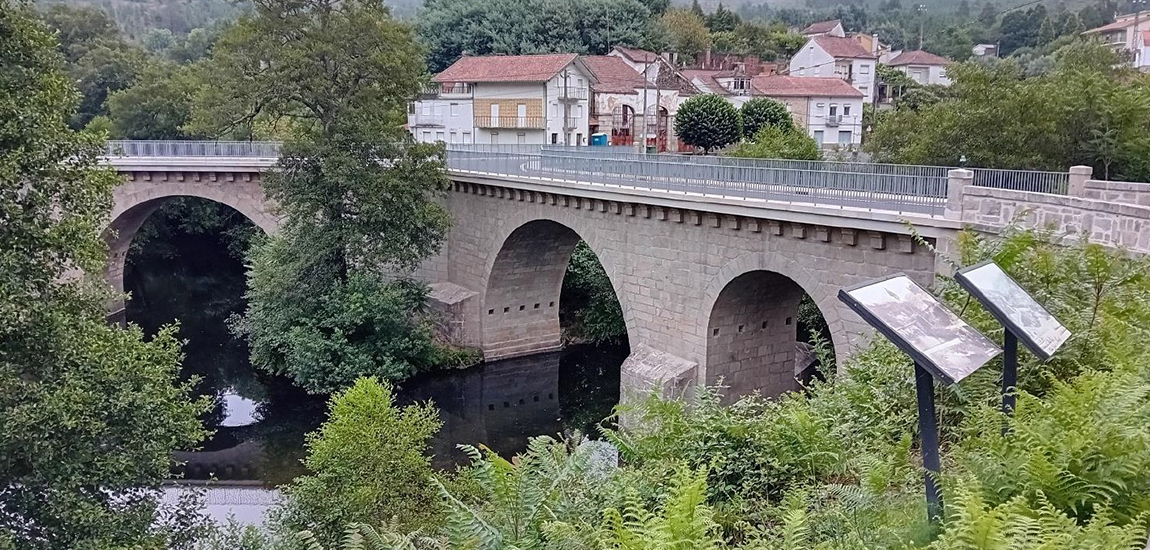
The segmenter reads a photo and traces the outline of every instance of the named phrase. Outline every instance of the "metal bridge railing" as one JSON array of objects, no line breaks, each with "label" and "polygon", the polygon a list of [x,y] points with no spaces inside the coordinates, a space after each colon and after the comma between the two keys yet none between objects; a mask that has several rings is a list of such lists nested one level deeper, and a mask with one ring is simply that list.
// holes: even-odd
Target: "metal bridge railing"
[{"label": "metal bridge railing", "polygon": [[114,140],[107,143],[108,157],[166,157],[170,158],[189,157],[217,157],[274,159],[279,157],[280,143],[268,141],[174,141]]},{"label": "metal bridge railing", "polygon": [[1052,194],[1066,195],[1069,190],[1069,172],[1060,172],[974,168],[972,185],[983,187]]},{"label": "metal bridge railing", "polygon": [[[948,167],[851,162],[807,161],[639,153],[628,148],[548,145],[507,145],[451,144],[446,148],[449,169],[524,177],[541,177],[560,182],[572,182],[652,189],[671,192],[753,199],[814,203],[820,205],[936,215],[944,210],[948,180]],[[137,141],[109,141],[108,157],[277,159],[281,143],[264,141]],[[1054,194],[1067,194],[1070,173],[975,168],[973,185]]]}]

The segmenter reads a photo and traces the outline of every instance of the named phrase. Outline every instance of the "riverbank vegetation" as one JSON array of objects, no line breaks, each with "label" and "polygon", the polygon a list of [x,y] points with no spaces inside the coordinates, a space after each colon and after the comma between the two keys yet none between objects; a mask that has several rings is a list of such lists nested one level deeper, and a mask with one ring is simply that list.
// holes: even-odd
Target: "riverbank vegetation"
[{"label": "riverbank vegetation", "polygon": [[[1023,350],[1018,406],[1011,419],[1000,413],[997,360],[954,387],[938,387],[944,472],[940,480],[948,503],[940,523],[928,522],[923,501],[912,362],[888,343],[876,343],[852,357],[841,371],[823,364],[826,380],[773,400],[750,395],[727,407],[720,403],[721,388],[700,388],[687,401],[653,396],[624,408],[627,424],[603,431],[619,458],[601,444],[539,436],[513,461],[480,448],[471,450],[473,465],[456,472],[404,477],[412,487],[433,487],[440,494],[440,515],[417,525],[376,510],[377,524],[349,526],[368,544],[377,530],[385,548],[409,547],[396,541],[416,541],[419,548],[501,548],[890,549],[1090,548],[1135,550],[1144,547],[1150,522],[1150,350],[1144,345],[1150,331],[1150,264],[1086,243],[1053,244],[1052,235],[1013,230],[1000,239],[963,234],[956,266],[990,259],[996,260],[1074,333],[1051,361],[1041,362]],[[935,290],[956,312],[994,339],[1002,329],[950,280],[943,280]],[[296,548],[304,540],[338,549],[345,535],[319,523],[301,537],[291,529],[273,530],[261,548]],[[399,507],[392,512],[405,519],[410,508]],[[423,435],[408,440],[418,447]]]}]

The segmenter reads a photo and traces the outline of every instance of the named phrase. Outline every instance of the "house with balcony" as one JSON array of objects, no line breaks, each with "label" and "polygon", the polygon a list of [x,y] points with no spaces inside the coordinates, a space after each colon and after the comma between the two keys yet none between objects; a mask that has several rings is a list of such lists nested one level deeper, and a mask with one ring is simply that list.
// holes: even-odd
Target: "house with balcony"
[{"label": "house with balcony", "polygon": [[864,99],[863,93],[841,78],[831,77],[802,77],[779,75],[754,77],[751,83],[753,96],[770,98],[786,104],[795,122],[801,127],[823,148],[855,148],[861,144],[862,132],[862,114]]},{"label": "house with balcony", "polygon": [[472,86],[468,83],[433,83],[422,91],[418,100],[408,104],[408,129],[418,142],[474,143],[475,133],[472,98]]},{"label": "house with balcony", "polygon": [[1123,55],[1133,67],[1143,71],[1150,71],[1150,10],[1121,16],[1114,22],[1104,26],[1088,30],[1082,33],[1087,36],[1094,36],[1103,43]]},{"label": "house with balcony", "polygon": [[868,50],[856,38],[827,34],[818,34],[811,37],[799,52],[792,57],[788,69],[789,76],[803,78],[839,78],[862,94],[866,103],[872,103],[875,96],[875,80],[878,55]]},{"label": "house with balcony", "polygon": [[[594,78],[576,54],[544,54],[534,55],[463,57],[432,79],[433,87],[408,109],[409,128],[417,140],[501,145],[512,144],[546,144],[586,145],[589,138],[588,130],[590,87]],[[450,110],[454,101],[457,110]]]}]

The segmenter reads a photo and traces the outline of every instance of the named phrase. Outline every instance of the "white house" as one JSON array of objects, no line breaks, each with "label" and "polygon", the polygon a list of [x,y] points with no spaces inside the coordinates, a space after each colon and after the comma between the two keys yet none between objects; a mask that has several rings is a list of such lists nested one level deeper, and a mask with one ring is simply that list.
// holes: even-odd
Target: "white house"
[{"label": "white house", "polygon": [[669,66],[663,58],[657,53],[641,49],[619,46],[615,46],[607,55],[619,58],[635,71],[646,78],[649,81],[653,82],[657,80],[660,71],[664,69],[664,65]]},{"label": "white house", "polygon": [[924,85],[949,85],[951,82],[946,72],[947,66],[952,63],[949,59],[920,50],[892,53],[887,65],[906,74],[916,83]]},{"label": "white house", "polygon": [[1121,16],[1114,22],[1104,26],[1086,31],[1082,34],[1097,36],[1103,43],[1128,56],[1133,67],[1146,71],[1150,69],[1150,11],[1143,11],[1137,13]]},{"label": "white house", "polygon": [[996,44],[989,44],[983,43],[981,44],[977,44],[972,47],[972,52],[975,57],[997,57],[998,47]]},{"label": "white house", "polygon": [[540,55],[464,57],[431,79],[436,87],[409,108],[409,128],[418,141],[445,141],[449,143],[515,144],[556,144],[585,145],[588,141],[587,127],[590,114],[589,92],[593,77],[576,54],[546,54]]},{"label": "white house", "polygon": [[756,77],[752,80],[753,96],[772,98],[786,104],[796,122],[807,130],[810,136],[823,148],[846,147],[856,147],[861,144],[862,132],[862,114],[864,99],[863,93],[842,79],[834,77],[803,77],[774,75]]},{"label": "white house", "polygon": [[813,23],[799,32],[801,34],[810,37],[810,36],[825,35],[840,37],[846,36],[845,32],[840,20],[832,20]]},{"label": "white house", "polygon": [[866,103],[871,103],[875,95],[875,75],[878,55],[869,51],[853,38],[821,34],[811,37],[799,52],[792,57],[788,71],[790,76],[804,78],[818,78],[831,77],[843,80],[862,94]]}]

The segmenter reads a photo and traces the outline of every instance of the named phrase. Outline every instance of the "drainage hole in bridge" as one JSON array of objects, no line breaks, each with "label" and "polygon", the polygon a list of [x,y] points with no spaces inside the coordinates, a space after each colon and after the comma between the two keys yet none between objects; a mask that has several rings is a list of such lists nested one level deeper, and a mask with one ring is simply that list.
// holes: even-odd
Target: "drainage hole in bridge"
[{"label": "drainage hole in bridge", "polygon": [[508,313],[510,311],[510,307],[504,307],[503,310],[504,313]]},{"label": "drainage hole in bridge", "polygon": [[519,311],[524,311],[525,309],[525,305],[520,305],[519,307]]}]

